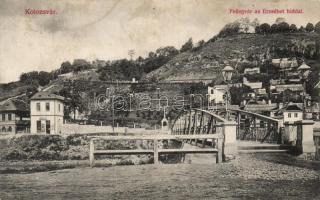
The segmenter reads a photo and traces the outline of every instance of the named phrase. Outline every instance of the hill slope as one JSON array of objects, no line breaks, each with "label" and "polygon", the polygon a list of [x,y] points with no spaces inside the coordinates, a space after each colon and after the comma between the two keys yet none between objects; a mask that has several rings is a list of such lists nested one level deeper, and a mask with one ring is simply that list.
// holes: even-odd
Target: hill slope
[{"label": "hill slope", "polygon": [[156,77],[160,80],[167,80],[200,79],[211,79],[220,78],[220,72],[227,63],[234,67],[238,72],[242,72],[244,67],[253,67],[263,64],[272,58],[290,57],[295,56],[312,60],[319,58],[319,43],[320,35],[316,33],[289,33],[285,34],[270,34],[266,35],[258,34],[240,34],[224,37],[216,37],[213,42],[209,42],[199,49],[181,53],[176,56],[168,62],[168,63],[146,75],[146,78]]}]

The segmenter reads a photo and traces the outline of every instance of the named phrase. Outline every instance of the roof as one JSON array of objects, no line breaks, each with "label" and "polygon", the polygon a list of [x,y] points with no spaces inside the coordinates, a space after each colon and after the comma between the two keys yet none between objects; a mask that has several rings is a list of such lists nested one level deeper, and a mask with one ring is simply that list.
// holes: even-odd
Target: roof
[{"label": "roof", "polygon": [[282,58],[280,59],[272,59],[272,63],[273,65],[282,69],[294,68],[298,66],[298,64],[296,58],[291,59],[287,58]]},{"label": "roof", "polygon": [[22,101],[23,100],[11,99],[13,100],[9,100],[5,102],[1,105],[0,106],[0,111],[28,111],[28,107],[29,108],[26,102]]},{"label": "roof", "polygon": [[290,104],[292,105],[288,105],[285,109],[284,107],[284,111],[302,111],[302,110],[299,106],[295,104]]},{"label": "roof", "polygon": [[310,66],[309,66],[304,63],[299,67],[298,66],[298,70],[306,70],[310,69]]},{"label": "roof", "polygon": [[245,85],[251,88],[252,89],[258,89],[262,88],[262,82],[245,82],[247,83],[242,83]]},{"label": "roof", "polygon": [[234,71],[234,69],[230,66],[228,65],[224,67],[223,70],[224,71]]},{"label": "roof", "polygon": [[283,91],[284,91],[288,89],[292,91],[303,91],[304,89],[303,85],[301,84],[287,84],[283,85],[275,85],[276,90],[280,92]]},{"label": "roof", "polygon": [[247,104],[244,108],[244,110],[249,111],[269,111],[273,110],[277,108],[277,104]]},{"label": "roof", "polygon": [[35,95],[31,97],[31,100],[59,100],[63,101],[64,99],[64,97],[58,95],[43,91],[36,93]]},{"label": "roof", "polygon": [[223,90],[228,90],[228,85],[216,85],[212,88],[215,89],[220,90],[218,89]]}]

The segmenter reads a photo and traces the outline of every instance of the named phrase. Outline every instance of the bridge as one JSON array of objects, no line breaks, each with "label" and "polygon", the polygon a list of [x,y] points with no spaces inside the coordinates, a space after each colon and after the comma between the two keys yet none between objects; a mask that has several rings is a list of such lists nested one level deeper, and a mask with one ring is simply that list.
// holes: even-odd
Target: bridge
[{"label": "bridge", "polygon": [[[207,110],[195,108],[182,111],[173,122],[171,127],[170,134],[163,135],[143,136],[118,136],[96,137],[92,138],[90,144],[90,166],[94,166],[94,159],[96,155],[152,154],[154,157],[154,164],[159,163],[158,159],[160,154],[177,154],[200,153],[211,153],[216,154],[216,162],[218,163],[232,157],[236,156],[238,152],[237,147],[237,143],[242,140],[247,141],[252,141],[262,143],[283,144],[286,134],[296,135],[296,144],[292,144],[303,153],[315,153],[315,148],[313,138],[313,121],[305,120],[291,124],[283,124],[282,120],[243,110],[235,109],[229,111],[223,114],[216,111]],[[94,143],[98,140],[150,140],[154,143],[151,149],[118,150],[96,150]],[[194,149],[161,149],[158,144],[170,140],[174,140],[193,145],[199,147]],[[292,133],[292,127],[294,127],[295,132]]]}]

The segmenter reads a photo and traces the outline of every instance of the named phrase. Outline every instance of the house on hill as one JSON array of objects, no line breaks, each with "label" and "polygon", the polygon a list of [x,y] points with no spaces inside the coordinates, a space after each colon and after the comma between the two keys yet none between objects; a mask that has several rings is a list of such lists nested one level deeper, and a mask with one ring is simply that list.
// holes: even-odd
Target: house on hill
[{"label": "house on hill", "polygon": [[30,120],[29,111],[28,107],[26,103],[20,100],[14,99],[6,101],[4,104],[3,103],[0,107],[0,135],[3,134],[9,134],[24,133],[29,131],[30,125]]},{"label": "house on hill", "polygon": [[63,124],[64,108],[64,97],[46,92],[37,92],[30,100],[31,129],[31,133],[53,134],[57,134],[61,133],[61,128]]},{"label": "house on hill", "polygon": [[302,84],[280,84],[282,85],[278,85],[270,86],[270,91],[274,91],[274,90],[279,93],[284,92],[286,90],[290,90],[294,92],[296,92],[300,94],[303,94],[304,92],[304,88]]},{"label": "house on hill", "polygon": [[243,85],[245,85],[249,87],[255,91],[262,88],[262,82],[249,82],[246,77],[243,77]]},{"label": "house on hill", "polygon": [[228,90],[228,86],[226,85],[217,85],[213,87],[208,87],[209,102],[216,104],[220,104],[225,103],[224,96]]},{"label": "house on hill", "polygon": [[283,111],[283,121],[284,123],[289,122],[293,122],[303,120],[303,109],[298,106],[299,105],[294,104],[290,104],[284,108]]},{"label": "house on hill", "polygon": [[254,67],[256,68],[245,68],[244,70],[244,74],[254,75],[255,74],[259,74],[260,72],[260,68],[258,67]]}]

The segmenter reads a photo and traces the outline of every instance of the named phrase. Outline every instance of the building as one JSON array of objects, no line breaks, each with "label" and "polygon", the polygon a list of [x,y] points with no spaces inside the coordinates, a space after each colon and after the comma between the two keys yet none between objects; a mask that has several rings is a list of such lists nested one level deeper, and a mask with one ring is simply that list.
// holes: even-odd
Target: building
[{"label": "building", "polygon": [[245,105],[244,106],[243,110],[260,114],[271,117],[273,116],[273,112],[278,108],[277,104],[273,103],[272,104],[270,100],[268,103],[264,102],[254,101],[250,101]]},{"label": "building", "polygon": [[32,97],[30,102],[31,120],[31,133],[37,133],[56,134],[61,133],[61,127],[63,123],[64,107],[64,97],[46,92],[41,91],[37,93]]},{"label": "building", "polygon": [[254,90],[261,89],[262,87],[262,82],[249,82],[246,77],[243,77],[243,85],[245,85],[249,87]]},{"label": "building", "polygon": [[288,59],[290,58],[282,58],[280,59],[272,59],[272,64],[273,66],[278,68],[281,71],[289,71],[293,70],[298,67],[298,63],[296,58]]},{"label": "building", "polygon": [[278,85],[270,86],[270,90],[272,91],[274,90],[279,93],[284,92],[286,90],[291,90],[292,92],[296,92],[300,94],[303,94],[304,92],[304,88],[302,84],[281,84],[283,85]]},{"label": "building", "polygon": [[20,100],[9,100],[4,103],[4,104],[0,105],[0,134],[12,134],[28,132],[30,125],[29,111],[26,103]]},{"label": "building", "polygon": [[217,85],[213,87],[208,87],[209,102],[216,104],[220,104],[225,103],[224,96],[228,90],[228,86],[226,85]]},{"label": "building", "polygon": [[303,120],[303,111],[298,105],[294,104],[289,104],[288,106],[283,109],[283,122],[293,122]]},{"label": "building", "polygon": [[260,68],[258,67],[254,67],[256,68],[245,68],[244,70],[244,74],[251,74],[249,75],[259,74],[260,72]]}]

